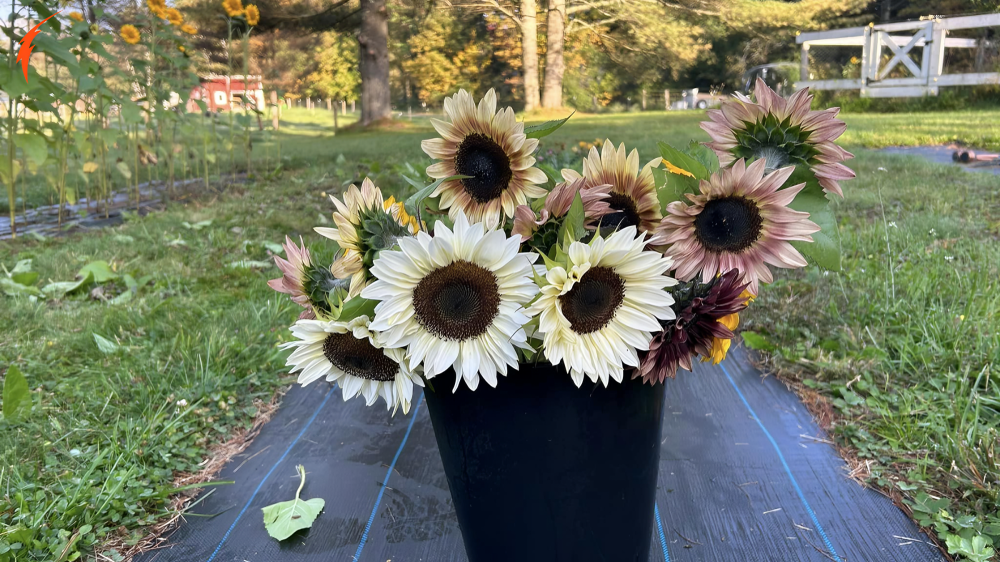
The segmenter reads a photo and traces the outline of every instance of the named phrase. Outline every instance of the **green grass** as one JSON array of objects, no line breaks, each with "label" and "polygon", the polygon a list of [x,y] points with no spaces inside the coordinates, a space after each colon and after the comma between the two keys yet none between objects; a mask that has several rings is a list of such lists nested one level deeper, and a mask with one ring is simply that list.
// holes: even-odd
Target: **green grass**
[{"label": "green grass", "polygon": [[754,304],[744,328],[763,334],[777,366],[790,378],[801,381],[827,398],[836,413],[832,430],[838,441],[869,465],[871,482],[905,496],[923,524],[934,527],[943,543],[950,535],[969,538],[981,533],[1000,545],[1000,465],[995,455],[1000,433],[1000,188],[1000,177],[928,164],[914,157],[898,157],[868,152],[853,162],[859,178],[844,185],[846,198],[837,208],[844,261],[840,275],[811,268],[780,276]]},{"label": "green grass", "polygon": [[[105,537],[127,528],[126,542],[133,542],[169,508],[165,497],[177,473],[195,472],[210,447],[251,422],[260,404],[289,382],[278,347],[299,310],[264,285],[278,270],[266,264],[269,245],[299,234],[316,243],[310,228],[329,220],[330,205],[325,196],[368,174],[389,193],[403,193],[402,171],[427,165],[418,141],[434,134],[426,117],[404,118],[389,132],[334,131],[328,111],[288,110],[280,137],[282,173],[259,173],[244,183],[170,205],[167,211],[129,220],[121,226],[60,239],[0,241],[0,260],[8,269],[18,260],[30,258],[42,281],[72,279],[83,264],[106,259],[120,275],[153,277],[130,301],[113,304],[88,293],[50,301],[0,296],[0,366],[17,364],[28,378],[33,406],[26,419],[0,423],[0,560],[46,560],[105,552]],[[806,379],[841,412],[833,435],[873,461],[873,480],[915,498],[921,490],[949,498],[952,522],[972,513],[974,526],[989,523],[985,515],[996,511],[998,474],[993,455],[1000,402],[997,386],[1000,312],[997,178],[862,151],[853,163],[860,177],[845,184],[846,200],[837,206],[845,257],[844,272],[824,274],[814,268],[779,276],[747,315],[746,327],[763,335],[790,376]],[[579,117],[542,143],[541,156],[559,167],[579,157],[563,149],[605,137],[637,147],[644,162],[654,156],[657,140],[682,145],[691,138],[706,139],[697,126],[704,114],[654,112]],[[938,139],[1000,137],[1000,113],[954,113],[915,115],[847,115],[851,145],[913,144],[915,133]],[[256,168],[276,166],[276,145],[255,147]],[[104,298],[113,298],[126,288],[120,279],[103,286]],[[115,342],[119,350],[106,354],[97,347],[94,333]],[[933,523],[949,525],[936,510]]]}]

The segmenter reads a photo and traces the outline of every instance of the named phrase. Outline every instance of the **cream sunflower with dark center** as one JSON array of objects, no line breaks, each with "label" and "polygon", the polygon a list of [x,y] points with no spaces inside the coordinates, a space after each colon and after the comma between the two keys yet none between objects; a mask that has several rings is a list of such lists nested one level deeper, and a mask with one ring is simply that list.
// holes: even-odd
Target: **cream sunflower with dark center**
[{"label": "cream sunflower with dark center", "polygon": [[700,194],[686,194],[692,204],[679,201],[670,204],[662,221],[659,234],[664,243],[670,245],[666,253],[672,255],[676,263],[675,277],[686,282],[699,275],[706,283],[718,275],[734,269],[741,272],[751,294],[758,294],[759,282],[769,283],[773,280],[768,264],[783,268],[805,267],[806,262],[802,255],[791,245],[791,241],[813,242],[811,235],[821,228],[808,219],[809,213],[796,211],[787,207],[806,184],[780,189],[795,169],[790,166],[765,175],[766,162],[760,159],[747,166],[741,158],[729,168],[722,169],[699,184]]},{"label": "cream sunflower with dark center", "polygon": [[665,289],[677,282],[664,274],[672,265],[671,259],[655,251],[643,251],[647,243],[646,234],[638,233],[635,226],[628,226],[605,239],[598,235],[588,244],[574,241],[568,249],[568,261],[565,265],[551,268],[547,273],[538,298],[528,309],[529,314],[539,315],[538,332],[543,335],[545,357],[553,364],[562,363],[579,387],[586,376],[607,386],[610,379],[622,381],[625,365],[636,367],[640,364],[637,351],[647,350],[653,333],[660,329],[660,321],[674,318],[673,299]]},{"label": "cream sunflower with dark center", "polygon": [[379,252],[394,247],[399,238],[413,236],[420,228],[417,219],[409,215],[401,202],[396,202],[394,197],[384,201],[380,189],[366,177],[360,190],[352,184],[345,193],[343,203],[331,195],[331,199],[337,210],[332,216],[337,228],[319,227],[313,229],[319,234],[335,241],[344,252],[331,267],[331,272],[337,279],[350,279],[350,296],[356,296],[370,280],[368,272]]},{"label": "cream sunflower with dark center", "polygon": [[487,229],[482,222],[470,224],[464,213],[459,210],[453,231],[442,222],[435,223],[433,238],[425,232],[399,241],[400,251],[383,251],[371,270],[376,280],[362,291],[362,297],[380,301],[376,308],[372,328],[381,332],[388,347],[405,349],[411,365],[422,364],[428,380],[451,367],[456,373],[455,390],[464,381],[474,391],[482,378],[491,386],[497,386],[497,374],[506,375],[508,366],[517,368],[518,359],[515,347],[530,349],[523,326],[530,320],[523,308],[539,291],[532,278],[536,253],[518,253],[521,239],[517,234],[508,238],[502,230]]},{"label": "cream sunflower with dark center", "polygon": [[807,88],[797,92],[786,100],[772,90],[758,77],[754,91],[755,101],[737,92],[734,100],[722,103],[720,109],[707,111],[711,121],[700,124],[713,140],[705,145],[717,153],[721,165],[726,166],[738,159],[750,160],[766,159],[768,173],[788,165],[810,167],[825,191],[843,196],[839,181],[856,177],[854,172],[842,163],[854,156],[834,143],[846,129],[846,123],[836,118],[839,108],[814,111],[810,109],[812,98]]},{"label": "cream sunflower with dark center", "polygon": [[421,145],[425,153],[440,161],[426,168],[428,176],[438,179],[461,175],[470,177],[444,182],[432,193],[432,197],[440,196],[440,209],[449,209],[449,214],[453,220],[463,211],[471,222],[484,222],[489,227],[500,224],[502,217],[512,217],[517,206],[527,204],[528,200],[544,196],[547,190],[539,186],[548,180],[541,170],[534,167],[535,159],[532,155],[537,148],[538,139],[527,139],[524,133],[524,124],[517,121],[511,107],[496,112],[497,98],[492,88],[477,105],[471,95],[464,90],[444,100],[444,110],[450,121],[430,120],[442,138],[422,140]]},{"label": "cream sunflower with dark center", "polygon": [[607,201],[610,209],[601,219],[601,231],[606,234],[613,230],[634,226],[641,232],[651,232],[656,228],[661,218],[661,209],[656,190],[652,169],[660,164],[661,158],[655,158],[639,169],[639,153],[634,149],[626,155],[625,144],[620,144],[617,149],[609,139],[604,141],[600,154],[594,146],[583,160],[583,174],[571,169],[562,169],[562,175],[565,181],[572,182],[582,177],[585,181],[584,188],[590,188],[604,184],[612,185]]},{"label": "cream sunflower with dark center", "polygon": [[299,372],[298,382],[304,386],[324,377],[329,381],[336,382],[341,386],[344,401],[362,394],[370,407],[381,396],[393,413],[400,407],[408,414],[411,403],[414,385],[424,386],[417,369],[411,369],[403,350],[383,347],[379,333],[371,331],[369,316],[360,316],[347,322],[312,320],[299,320],[291,328],[295,340],[282,345],[283,349],[294,349],[287,361],[292,373]]}]

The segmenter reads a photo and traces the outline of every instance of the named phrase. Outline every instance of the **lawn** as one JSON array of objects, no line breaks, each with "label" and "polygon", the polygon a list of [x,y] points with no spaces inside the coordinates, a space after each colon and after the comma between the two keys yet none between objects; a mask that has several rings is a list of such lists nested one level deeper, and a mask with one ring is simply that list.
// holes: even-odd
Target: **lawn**
[{"label": "lawn", "polygon": [[[325,196],[368,174],[389,193],[401,193],[405,185],[399,174],[427,165],[417,142],[434,134],[426,117],[402,118],[389,132],[332,132],[332,117],[326,110],[287,112],[280,139],[283,169],[173,202],[166,211],[143,217],[129,216],[121,226],[56,239],[0,241],[0,260],[7,269],[28,258],[42,285],[69,280],[94,260],[107,262],[106,281],[59,298],[0,297],[0,366],[18,365],[31,388],[31,410],[18,421],[0,421],[0,527],[0,560],[71,560],[79,553],[120,557],[144,535],[144,527],[169,514],[169,493],[180,475],[198,473],[211,448],[252,425],[254,419],[293,378],[284,375],[283,354],[276,348],[299,311],[264,284],[279,273],[268,261],[285,233],[309,235],[312,226],[328,223],[331,206]],[[839,273],[809,269],[781,276],[764,291],[743,323],[755,346],[771,350],[772,364],[810,400],[850,458],[866,462],[858,475],[917,504],[916,515],[937,526],[942,538],[970,527],[1000,541],[995,450],[1000,413],[997,366],[1000,362],[1000,179],[859,148],[960,140],[987,147],[1000,145],[1000,112],[848,115],[847,144],[858,149],[858,179],[845,184],[846,199],[837,206],[845,268]],[[706,138],[697,127],[701,112],[579,116],[542,143],[541,156],[557,163],[577,158],[570,148],[605,136],[638,148],[643,159],[652,158],[657,140],[680,144],[690,138]],[[276,146],[255,146],[255,161],[274,167]]]}]

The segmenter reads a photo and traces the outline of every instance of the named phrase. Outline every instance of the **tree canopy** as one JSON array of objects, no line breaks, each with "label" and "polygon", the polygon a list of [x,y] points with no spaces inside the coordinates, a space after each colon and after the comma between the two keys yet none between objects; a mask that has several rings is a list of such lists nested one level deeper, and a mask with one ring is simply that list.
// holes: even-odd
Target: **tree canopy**
[{"label": "tree canopy", "polygon": [[[444,97],[462,87],[481,93],[495,87],[503,100],[525,104],[526,80],[545,83],[547,102],[590,111],[639,99],[640,93],[693,87],[735,89],[748,68],[761,63],[796,60],[795,32],[910,19],[929,14],[944,15],[986,11],[1000,7],[999,0],[384,0],[388,19],[388,76],[391,104],[398,109],[438,106]],[[260,0],[261,23],[253,33],[251,69],[284,94],[350,100],[359,98],[364,76],[359,67],[359,42],[363,17],[362,0]],[[226,30],[214,0],[182,0],[180,6],[199,26],[202,45],[210,55],[199,64],[207,71],[217,71],[225,57]],[[537,53],[525,52],[529,21],[533,22]],[[550,96],[550,88],[558,88],[560,96]],[[132,4],[122,3],[123,12]]]}]

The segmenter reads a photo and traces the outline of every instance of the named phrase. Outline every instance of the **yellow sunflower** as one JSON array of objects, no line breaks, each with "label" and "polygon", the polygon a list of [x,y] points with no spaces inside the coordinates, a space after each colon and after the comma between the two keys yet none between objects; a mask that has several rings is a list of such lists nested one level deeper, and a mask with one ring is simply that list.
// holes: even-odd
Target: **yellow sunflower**
[{"label": "yellow sunflower", "polygon": [[463,211],[471,223],[484,222],[489,227],[499,225],[502,216],[513,217],[517,206],[527,204],[529,199],[542,197],[548,192],[539,185],[547,181],[546,174],[534,166],[536,160],[532,155],[538,145],[538,140],[526,138],[523,123],[517,122],[512,107],[496,112],[497,96],[492,88],[477,105],[471,94],[464,90],[444,100],[444,110],[451,122],[430,120],[441,137],[422,141],[421,146],[425,153],[439,161],[426,168],[427,176],[438,179],[462,174],[468,178],[444,182],[433,192],[432,197],[440,196],[440,209],[448,209],[453,220]]},{"label": "yellow sunflower", "polygon": [[602,231],[609,228],[621,229],[630,226],[635,226],[642,232],[651,232],[656,229],[662,217],[652,169],[660,164],[661,158],[655,158],[640,169],[638,152],[634,149],[626,155],[625,144],[620,144],[617,149],[610,140],[605,140],[601,145],[601,152],[593,146],[583,162],[583,175],[571,169],[562,170],[563,178],[569,182],[577,180],[581,177],[586,178],[586,187],[607,184],[613,185],[608,201],[612,211],[601,219]]},{"label": "yellow sunflower", "polygon": [[165,0],[147,0],[147,5],[151,13],[156,17],[162,19],[167,19],[167,14],[166,12],[167,8]]},{"label": "yellow sunflower", "polygon": [[69,19],[70,19],[77,22],[83,22],[84,20],[84,16],[79,12],[75,12],[75,11],[68,14]]},{"label": "yellow sunflower", "polygon": [[127,24],[120,27],[120,35],[125,42],[129,44],[136,44],[141,40],[141,36],[138,30],[134,25]]},{"label": "yellow sunflower", "polygon": [[224,9],[229,17],[236,17],[240,16],[244,14],[244,8],[241,0],[223,0],[222,5]]},{"label": "yellow sunflower", "polygon": [[[731,339],[724,339],[714,336],[709,348],[709,355],[701,357],[701,362],[710,362],[714,365],[721,363],[726,357],[731,345]],[[735,331],[739,324],[739,313],[737,312],[718,318],[719,322],[731,331]],[[743,290],[739,298],[745,300],[748,304],[754,300],[754,297],[748,290]]]},{"label": "yellow sunflower", "polygon": [[170,8],[165,10],[165,17],[171,24],[180,26],[183,22],[183,16],[180,11],[174,8]]},{"label": "yellow sunflower", "polygon": [[251,26],[255,26],[259,23],[260,15],[259,11],[256,5],[250,4],[245,9],[245,15],[247,23]]},{"label": "yellow sunflower", "polygon": [[181,31],[187,34],[192,35],[196,34],[199,30],[194,26],[189,24],[185,24],[180,27]]}]

